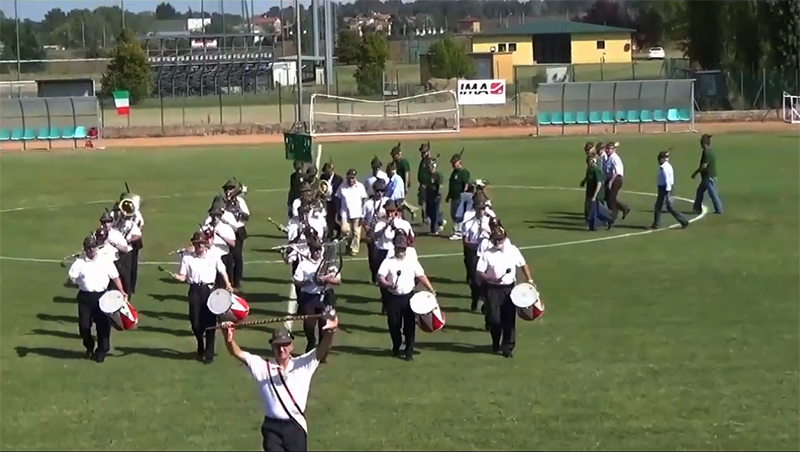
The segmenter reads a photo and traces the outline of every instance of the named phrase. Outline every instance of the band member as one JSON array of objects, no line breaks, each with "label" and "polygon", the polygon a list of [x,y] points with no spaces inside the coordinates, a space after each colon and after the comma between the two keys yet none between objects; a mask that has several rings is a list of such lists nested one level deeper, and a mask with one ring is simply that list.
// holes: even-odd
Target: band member
[{"label": "band member", "polygon": [[246,192],[246,188],[234,178],[227,180],[223,187],[224,192],[225,212],[221,219],[229,224],[234,230],[236,239],[235,246],[231,249],[231,253],[233,266],[232,272],[233,276],[232,280],[233,286],[237,289],[241,287],[241,282],[243,275],[244,262],[243,255],[243,249],[244,243],[247,238],[247,233],[246,224],[249,220],[250,214],[249,208],[243,196]]},{"label": "band member", "polygon": [[[298,215],[292,218],[289,223],[287,232],[288,246],[284,248],[283,253],[284,261],[291,266],[291,275],[294,275],[301,260],[305,258],[301,250],[306,251],[308,241],[319,240],[323,231],[315,228],[309,220],[310,206],[304,204],[300,207]],[[290,293],[288,303],[288,313],[291,315],[296,314],[298,306],[297,302],[299,287],[293,282],[290,288]],[[291,331],[294,323],[288,320],[285,324],[285,328]]]},{"label": "band member", "polygon": [[521,268],[527,281],[532,284],[532,280],[529,269],[518,247],[506,242],[506,233],[502,227],[497,227],[492,233],[490,240],[492,246],[484,253],[479,258],[476,269],[478,278],[486,284],[486,296],[487,304],[486,315],[490,328],[493,353],[502,352],[503,356],[508,358],[512,357],[515,343],[516,308],[509,297],[516,282],[516,270]]},{"label": "band member", "polygon": [[466,192],[469,187],[469,183],[471,179],[470,172],[463,166],[463,162],[461,158],[461,154],[454,154],[450,160],[453,170],[449,180],[448,193],[445,201],[450,203],[450,216],[453,221],[453,233],[449,240],[461,240],[462,236],[460,229],[460,225],[462,218],[458,216],[459,206],[461,202],[462,193]]},{"label": "band member", "polygon": [[[326,305],[332,305],[333,289],[329,287],[341,285],[341,275],[339,270],[334,268],[321,268],[327,264],[322,257],[322,243],[316,240],[308,241],[309,258],[301,260],[294,273],[293,280],[300,288],[298,295],[298,305],[301,315],[321,314]],[[323,318],[317,319],[304,319],[303,327],[307,342],[306,352],[313,350],[317,345],[316,326],[320,331],[320,340],[322,336],[322,329],[325,325]]]},{"label": "band member", "polygon": [[120,203],[125,199],[130,199],[132,195],[128,192],[120,194],[119,202],[115,204],[112,213],[116,220],[116,228],[121,231],[131,247],[130,268],[129,297],[135,293],[138,280],[139,252],[143,247],[142,233],[144,224],[144,220],[140,208],[136,206],[132,216],[124,216],[120,208]]},{"label": "band member", "polygon": [[294,216],[292,204],[296,199],[300,197],[300,188],[306,178],[306,174],[304,170],[304,166],[302,162],[298,161],[294,161],[294,171],[290,176],[289,188],[287,196],[287,213],[289,220]]},{"label": "band member", "polygon": [[216,316],[208,309],[207,302],[218,278],[223,281],[225,289],[232,293],[233,288],[228,277],[228,272],[219,255],[209,252],[209,243],[201,232],[195,232],[191,239],[194,250],[182,256],[179,273],[173,276],[179,281],[188,283],[189,315],[192,331],[197,342],[196,358],[206,364],[210,364],[214,361],[216,329],[206,329],[216,325]]},{"label": "band member", "polygon": [[411,174],[410,165],[407,159],[404,159],[401,148],[401,143],[399,143],[390,151],[390,155],[395,166],[397,175],[404,181],[406,194],[410,190],[411,184]]},{"label": "band member", "polygon": [[671,193],[674,183],[674,171],[669,159],[669,151],[661,151],[658,155],[659,170],[657,177],[657,198],[654,207],[654,221],[651,227],[653,229],[658,229],[659,227],[662,210],[665,207],[670,214],[681,224],[682,228],[688,227],[689,223],[680,212],[674,209],[672,204]]},{"label": "band member", "polygon": [[616,151],[618,143],[606,143],[606,159],[604,163],[604,170],[606,182],[606,200],[608,207],[611,211],[611,220],[608,224],[608,229],[611,229],[618,216],[618,212],[622,210],[622,219],[624,220],[630,211],[629,206],[618,199],[619,193],[622,187],[623,183],[624,168],[622,160]]},{"label": "band member", "polygon": [[313,163],[307,167],[306,172],[306,176],[304,182],[309,184],[313,186],[317,182],[318,170]]},{"label": "band member", "polygon": [[[407,361],[412,361],[414,352],[416,327],[416,317],[410,306],[410,301],[417,283],[421,283],[427,290],[436,294],[418,259],[409,258],[406,254],[407,240],[403,233],[398,233],[393,237],[394,256],[386,259],[382,262],[378,272],[380,286],[385,290],[386,296],[385,302],[388,328],[392,343],[392,354],[397,357],[403,357]],[[401,346],[405,338],[405,349],[401,352]]]},{"label": "band member", "polygon": [[466,219],[462,224],[464,264],[466,271],[466,280],[470,286],[471,292],[471,310],[476,311],[478,308],[478,302],[482,294],[481,285],[476,277],[475,270],[477,266],[478,256],[478,249],[481,239],[488,238],[490,231],[490,222],[494,215],[489,213],[483,195],[478,195],[476,200],[473,204],[474,209],[470,218]]},{"label": "band member", "polygon": [[430,230],[431,234],[437,234],[441,233],[446,222],[441,211],[441,189],[444,179],[438,169],[438,164],[436,160],[428,158],[429,166],[426,170],[424,175],[419,177],[420,181],[424,177],[425,184],[421,184],[421,192],[424,203],[423,215],[426,215],[426,221],[430,226]]},{"label": "band member", "polygon": [[593,231],[597,230],[598,223],[608,223],[610,220],[610,213],[602,204],[605,198],[604,181],[604,177],[603,172],[597,163],[598,157],[593,149],[587,155],[587,168],[586,175],[583,182],[586,188],[585,195],[585,209],[589,230]]},{"label": "band member", "polygon": [[[210,243],[210,253],[220,258],[226,269],[227,275],[229,281],[233,279],[233,259],[230,252],[236,245],[236,237],[235,232],[231,226],[221,220],[225,212],[223,204],[217,202],[209,209],[208,216],[201,232],[205,233]],[[221,285],[224,280],[218,278],[217,282]]]},{"label": "band member", "polygon": [[372,186],[376,180],[381,179],[385,181],[388,186],[389,180],[388,176],[382,169],[382,162],[375,155],[370,164],[371,166],[371,175],[365,180],[364,185],[366,189],[369,196],[371,196]]},{"label": "band member", "polygon": [[[423,220],[425,222],[429,222],[431,215],[427,209],[428,203],[426,200],[426,194],[428,190],[427,186],[430,180],[431,169],[431,163],[436,161],[430,157],[430,142],[421,144],[419,149],[420,155],[420,163],[418,168],[417,177],[419,186],[418,189],[418,205],[421,207]],[[438,185],[435,190],[438,194]],[[435,230],[432,228],[431,233]]]},{"label": "band member", "polygon": [[293,200],[290,204],[290,219],[298,215],[298,210],[301,204],[304,203],[311,205],[313,200],[313,193],[312,186],[308,183],[304,181],[301,185],[299,189],[299,196]]},{"label": "band member", "polygon": [[362,214],[364,201],[368,198],[367,191],[364,186],[357,179],[357,173],[355,169],[351,168],[346,172],[346,182],[342,184],[336,195],[339,199],[341,208],[340,213],[343,234],[349,237],[348,249],[351,255],[357,255],[360,247],[361,229]]},{"label": "band member", "polygon": [[293,349],[293,335],[284,329],[279,329],[274,332],[270,341],[275,363],[269,362],[258,356],[242,351],[235,341],[234,324],[227,322],[222,324],[227,349],[230,354],[246,365],[257,382],[263,398],[266,413],[261,427],[263,451],[307,451],[308,425],[305,416],[305,412],[312,378],[320,363],[325,361],[332,346],[333,337],[338,325],[338,318],[334,315],[325,320],[320,341],[318,347],[297,358],[290,356]]},{"label": "band member", "polygon": [[392,162],[387,165],[387,176],[389,181],[386,185],[386,197],[394,201],[397,206],[401,216],[406,209],[410,211],[412,209],[406,207],[405,203],[406,191],[405,181],[397,173],[396,163]]},{"label": "band member", "polygon": [[[127,295],[120,279],[117,269],[112,262],[98,255],[98,244],[93,235],[84,239],[83,244],[84,254],[74,262],[69,269],[68,273],[69,283],[77,285],[79,290],[76,297],[78,302],[78,322],[79,332],[88,357],[99,363],[103,362],[110,349],[111,324],[107,315],[100,310],[99,300],[106,292],[110,286],[122,293],[126,299]],[[97,349],[95,349],[95,341],[91,332],[92,322],[95,326],[97,335]]]},{"label": "band member", "polygon": [[[391,200],[387,200],[383,206],[387,216],[383,219],[379,218],[374,227],[372,238],[375,242],[377,250],[377,263],[378,269],[389,253],[394,247],[394,238],[397,233],[404,233],[406,240],[413,240],[414,234],[413,229],[410,223],[400,217],[396,203]],[[386,296],[386,291],[384,287],[381,287],[381,299],[385,310]]]},{"label": "band member", "polygon": [[371,275],[371,283],[378,284],[377,273],[380,262],[374,233],[375,227],[380,219],[386,217],[386,213],[384,206],[388,199],[385,195],[386,191],[386,183],[381,179],[377,179],[373,185],[372,197],[364,202],[362,210],[362,225],[364,229],[367,243],[368,264]]},{"label": "band member", "polygon": [[[125,293],[128,293],[130,287],[132,248],[121,231],[113,226],[115,222],[112,216],[109,212],[104,212],[101,216],[100,223],[103,233],[96,233],[97,241],[99,247],[98,252],[101,259],[105,259],[113,263],[117,269]],[[134,226],[135,230],[132,232],[138,232],[138,228]],[[111,285],[108,290],[112,289]]]},{"label": "band member", "polygon": [[333,195],[338,192],[344,180],[341,176],[335,173],[334,165],[330,162],[323,164],[321,180],[327,182],[328,186],[328,197],[326,201],[326,221],[329,239],[339,239],[342,235],[341,226],[339,216],[341,209],[341,199]]}]

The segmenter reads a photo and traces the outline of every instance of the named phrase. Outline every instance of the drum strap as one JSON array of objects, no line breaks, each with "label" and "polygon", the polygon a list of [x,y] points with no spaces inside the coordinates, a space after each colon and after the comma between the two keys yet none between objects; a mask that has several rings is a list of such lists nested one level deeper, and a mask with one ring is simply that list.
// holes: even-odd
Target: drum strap
[{"label": "drum strap", "polygon": [[289,417],[299,425],[307,432],[308,430],[303,410],[299,406],[288,387],[282,373],[278,369],[277,374],[280,379],[285,390],[294,406],[299,414],[299,417],[295,415],[291,412],[281,396],[278,392],[277,387],[274,382],[270,369],[270,365],[268,361],[267,366],[269,381],[273,391],[282,407]]}]

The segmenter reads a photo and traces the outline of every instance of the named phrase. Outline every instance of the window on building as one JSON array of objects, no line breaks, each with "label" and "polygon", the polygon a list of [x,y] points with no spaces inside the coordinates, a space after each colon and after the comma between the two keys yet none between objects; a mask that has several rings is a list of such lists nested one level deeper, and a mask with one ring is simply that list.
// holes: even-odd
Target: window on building
[{"label": "window on building", "polygon": [[600,40],[596,41],[596,48],[599,50],[604,50],[605,48],[605,41],[601,41]]},{"label": "window on building", "polygon": [[626,43],[624,46],[624,52],[626,52],[626,53],[631,51],[631,45],[630,43]]},{"label": "window on building", "polygon": [[511,52],[515,52],[517,49],[517,44],[515,43],[509,43],[508,46],[508,50]]},{"label": "window on building", "polygon": [[501,52],[506,52],[507,50],[507,45],[504,43],[500,43],[498,46],[498,51]]}]

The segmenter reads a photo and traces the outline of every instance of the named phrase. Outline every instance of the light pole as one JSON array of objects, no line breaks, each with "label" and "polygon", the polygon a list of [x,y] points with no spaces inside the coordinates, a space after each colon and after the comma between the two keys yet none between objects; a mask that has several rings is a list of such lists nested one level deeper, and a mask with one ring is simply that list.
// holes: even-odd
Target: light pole
[{"label": "light pole", "polygon": [[120,0],[122,15],[122,29],[125,29],[125,13],[124,0]]},{"label": "light pole", "polygon": [[20,43],[20,35],[18,14],[17,5],[17,0],[14,0],[15,29],[16,37],[16,43],[17,65],[18,81],[21,80],[21,66]]},{"label": "light pole", "polygon": [[296,61],[297,69],[296,67],[297,104],[296,123],[302,123],[302,104],[303,100],[302,93],[302,56],[301,43],[302,39],[301,26],[301,17],[299,0],[294,0],[295,18],[295,23]]}]

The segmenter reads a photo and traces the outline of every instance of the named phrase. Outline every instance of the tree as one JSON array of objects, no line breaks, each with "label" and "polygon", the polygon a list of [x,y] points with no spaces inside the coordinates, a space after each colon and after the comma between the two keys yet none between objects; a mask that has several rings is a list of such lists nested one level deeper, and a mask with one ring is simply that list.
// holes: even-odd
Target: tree
[{"label": "tree", "polygon": [[147,97],[150,89],[150,82],[149,65],[145,54],[140,44],[133,33],[127,29],[123,29],[111,54],[111,59],[102,78],[102,94],[110,98],[114,90],[129,90],[131,104],[135,104]]},{"label": "tree", "polygon": [[468,55],[463,45],[459,43],[450,36],[446,37],[433,43],[429,48],[428,52],[430,59],[430,75],[435,78],[443,78],[445,79],[471,77],[475,71],[473,61]]},{"label": "tree", "polygon": [[[17,54],[17,44],[16,29],[17,25],[14,19],[6,18],[0,19],[0,42],[4,43],[2,53],[2,59],[7,60],[38,60],[46,58],[46,54],[39,43],[34,32],[33,23],[29,20],[19,21],[19,54]],[[43,68],[42,63],[24,63],[22,66],[22,72],[40,72]],[[8,73],[10,69],[9,65],[5,64],[0,66],[5,73]]]},{"label": "tree", "polygon": [[724,36],[722,12],[725,5],[724,2],[701,1],[687,1],[688,20],[688,40],[687,53],[691,60],[698,63],[704,70],[719,69],[723,60],[723,40]]},{"label": "tree", "polygon": [[358,35],[355,31],[347,30],[341,30],[338,36],[335,54],[337,57],[340,64],[345,65],[352,65],[357,63],[360,41]]},{"label": "tree", "polygon": [[179,19],[182,17],[171,4],[167,2],[162,2],[156,6],[155,11],[155,18],[158,20],[166,20]]},{"label": "tree", "polygon": [[383,79],[385,67],[389,52],[388,44],[384,36],[376,33],[369,33],[363,37],[358,47],[357,68],[354,75],[358,88],[359,94],[367,95],[381,93],[383,90]]}]

